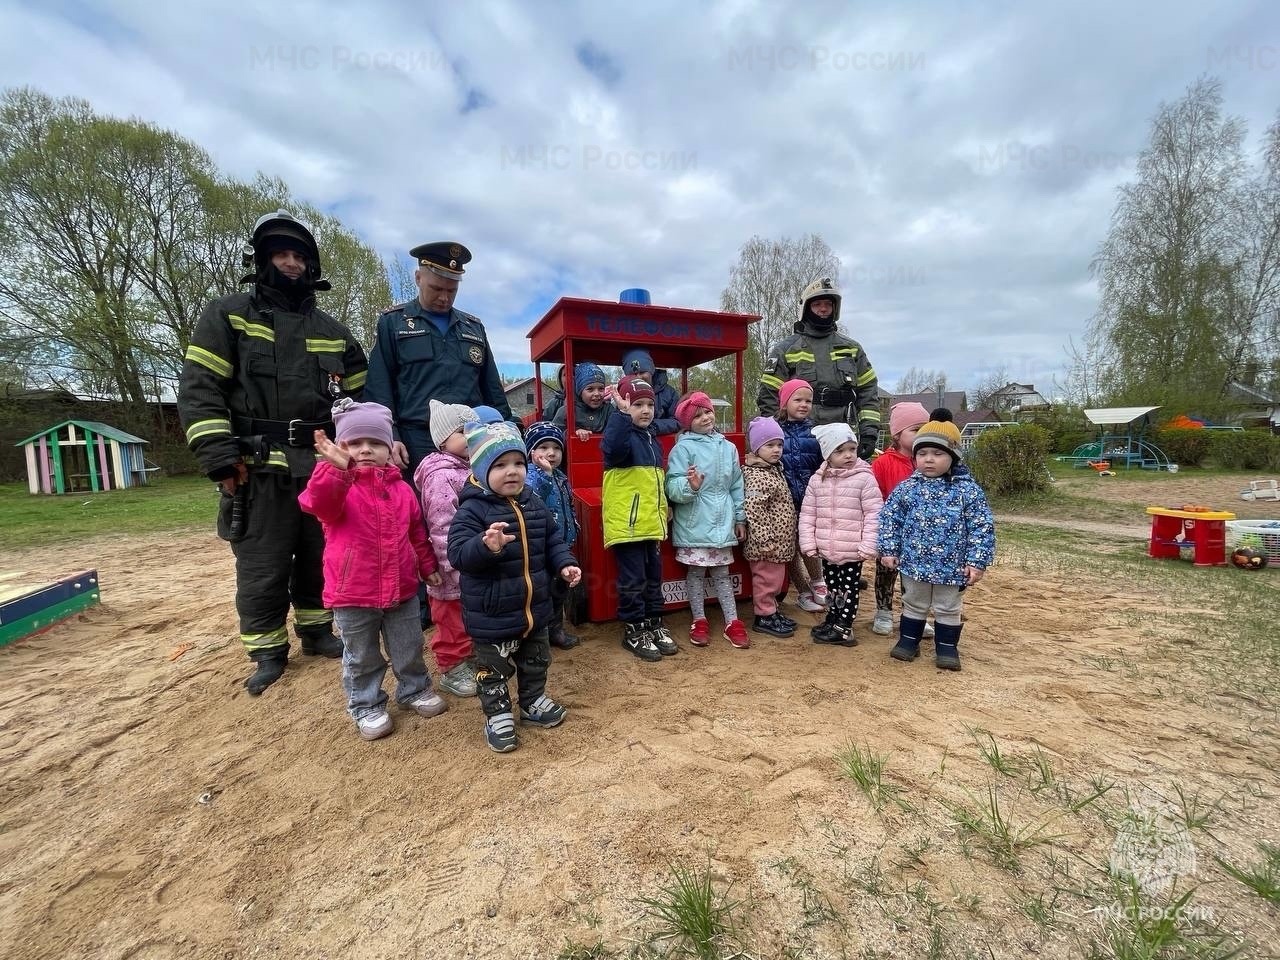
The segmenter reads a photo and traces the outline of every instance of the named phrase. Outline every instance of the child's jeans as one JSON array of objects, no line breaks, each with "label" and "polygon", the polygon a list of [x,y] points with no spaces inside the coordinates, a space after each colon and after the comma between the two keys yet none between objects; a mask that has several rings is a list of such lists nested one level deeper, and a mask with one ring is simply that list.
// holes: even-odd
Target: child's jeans
[{"label": "child's jeans", "polygon": [[828,562],[824,559],[822,563],[823,576],[828,588],[828,604],[825,622],[846,630],[850,628],[857,614],[859,598],[862,561],[837,564]]},{"label": "child's jeans", "polygon": [[334,621],[341,634],[344,646],[342,680],[348,699],[348,712],[356,720],[385,709],[388,698],[382,686],[387,666],[380,641],[384,640],[397,683],[395,697],[397,703],[407,703],[428,689],[430,684],[424,660],[418,598],[416,594],[397,606],[388,609],[343,607],[333,609]]},{"label": "child's jeans", "polygon": [[903,575],[903,616],[919,620],[925,620],[931,606],[933,608],[935,623],[956,626],[961,625],[961,617],[963,598],[962,588],[954,585],[942,585],[923,582]]},{"label": "child's jeans", "polygon": [[484,714],[489,717],[513,713],[508,682],[514,673],[516,677],[518,700],[524,710],[529,710],[545,692],[547,675],[551,659],[548,634],[545,628],[525,638],[501,643],[479,641],[474,643],[474,655],[477,666],[476,676],[479,696]]},{"label": "child's jeans", "polygon": [[647,619],[661,617],[663,612],[663,601],[661,589],[662,577],[658,540],[648,540],[616,544],[612,547],[617,565],[618,620],[624,623],[638,623]]},{"label": "child's jeans", "polygon": [[777,612],[777,596],[786,584],[787,564],[761,560],[754,560],[749,563],[752,581],[753,612],[759,616],[769,616]]},{"label": "child's jeans", "polygon": [[430,605],[435,629],[428,642],[434,655],[440,672],[446,673],[472,655],[472,641],[463,624],[461,599],[447,600],[431,598]]}]

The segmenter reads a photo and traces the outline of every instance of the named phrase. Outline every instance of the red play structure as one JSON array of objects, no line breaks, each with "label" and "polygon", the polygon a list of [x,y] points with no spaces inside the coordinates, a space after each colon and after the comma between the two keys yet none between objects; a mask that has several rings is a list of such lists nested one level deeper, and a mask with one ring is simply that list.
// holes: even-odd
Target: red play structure
[{"label": "red play structure", "polygon": [[[725,434],[741,451],[744,445],[743,404],[743,356],[747,346],[747,329],[759,316],[659,306],[642,303],[560,298],[530,332],[531,358],[535,367],[535,408],[543,409],[541,363],[560,363],[572,371],[574,364],[588,359],[599,364],[620,366],[623,354],[637,347],[647,350],[659,368],[680,370],[680,394],[688,391],[688,368],[731,355],[736,358],[734,427]],[[572,393],[566,398],[567,472],[574,491],[580,534],[575,549],[584,571],[585,598],[567,612],[573,622],[613,620],[616,615],[616,563],[604,546],[601,504],[603,465],[599,434],[581,442],[576,437]],[[685,568],[676,561],[669,539],[663,545],[663,594],[668,610],[685,605]],[[750,580],[746,564],[738,558],[730,569],[738,597],[749,595]],[[677,435],[658,437],[668,455]]]}]

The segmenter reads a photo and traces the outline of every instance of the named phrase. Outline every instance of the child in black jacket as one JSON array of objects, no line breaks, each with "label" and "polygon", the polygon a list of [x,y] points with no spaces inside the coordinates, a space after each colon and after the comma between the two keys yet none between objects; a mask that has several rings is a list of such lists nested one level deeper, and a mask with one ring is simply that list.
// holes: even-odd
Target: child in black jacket
[{"label": "child in black jacket", "polygon": [[473,639],[478,692],[486,718],[486,741],[493,750],[506,753],[518,746],[508,682],[514,672],[523,723],[552,728],[564,720],[567,710],[544,694],[550,658],[547,624],[551,615],[550,580],[555,575],[574,587],[582,573],[560,534],[546,505],[526,487],[526,451],[519,433],[508,425],[471,423],[465,429],[473,474],[460,492],[458,509],[450,528],[448,543],[449,563],[460,572],[464,625]]}]

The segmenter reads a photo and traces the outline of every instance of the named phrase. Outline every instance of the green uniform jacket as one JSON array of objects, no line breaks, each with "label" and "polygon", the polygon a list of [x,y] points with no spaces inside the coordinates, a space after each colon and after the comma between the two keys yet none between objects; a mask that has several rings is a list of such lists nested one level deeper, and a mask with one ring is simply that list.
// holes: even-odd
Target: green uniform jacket
[{"label": "green uniform jacket", "polygon": [[811,417],[815,424],[845,422],[861,437],[875,438],[879,435],[880,419],[877,376],[860,343],[837,332],[819,338],[806,332],[797,332],[775,344],[766,360],[757,399],[759,413],[772,417],[778,411],[778,390],[788,379],[803,379],[814,387],[814,402]]},{"label": "green uniform jacket", "polygon": [[185,356],[179,385],[178,410],[186,438],[206,474],[223,473],[240,459],[253,467],[285,472],[295,477],[309,477],[317,459],[309,438],[306,446],[292,446],[280,441],[263,442],[255,453],[248,450],[250,419],[281,421],[328,421],[333,402],[339,395],[360,398],[368,370],[365,353],[348,329],[307,299],[300,313],[290,311],[276,291],[260,286],[252,293],[238,293],[215,299],[207,305],[197,323]]}]

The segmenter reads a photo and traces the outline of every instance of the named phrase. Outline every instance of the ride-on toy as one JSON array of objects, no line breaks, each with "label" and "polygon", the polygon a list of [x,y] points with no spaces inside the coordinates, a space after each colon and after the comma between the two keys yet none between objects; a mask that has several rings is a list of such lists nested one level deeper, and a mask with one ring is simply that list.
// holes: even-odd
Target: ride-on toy
[{"label": "ride-on toy", "polygon": [[[729,355],[735,358],[733,425],[724,435],[742,451],[745,443],[743,419],[743,363],[749,325],[760,318],[754,315],[565,297],[558,300],[528,334],[535,371],[535,409],[543,409],[541,363],[561,363],[571,372],[575,363],[588,360],[604,365],[620,366],[624,353],[638,347],[649,351],[659,369],[680,370],[680,394],[688,391],[688,369]],[[616,619],[616,566],[612,554],[604,548],[601,498],[603,463],[600,434],[583,441],[575,438],[573,387],[570,382],[566,399],[566,471],[572,485],[580,534],[574,549],[584,570],[585,595],[579,603],[569,604],[565,614],[575,623]],[[669,539],[662,544],[662,588],[667,610],[685,606],[685,568],[677,562]],[[731,568],[736,596],[749,597],[750,581],[747,565],[737,558]],[[658,437],[665,454],[669,454],[677,435]]]}]

